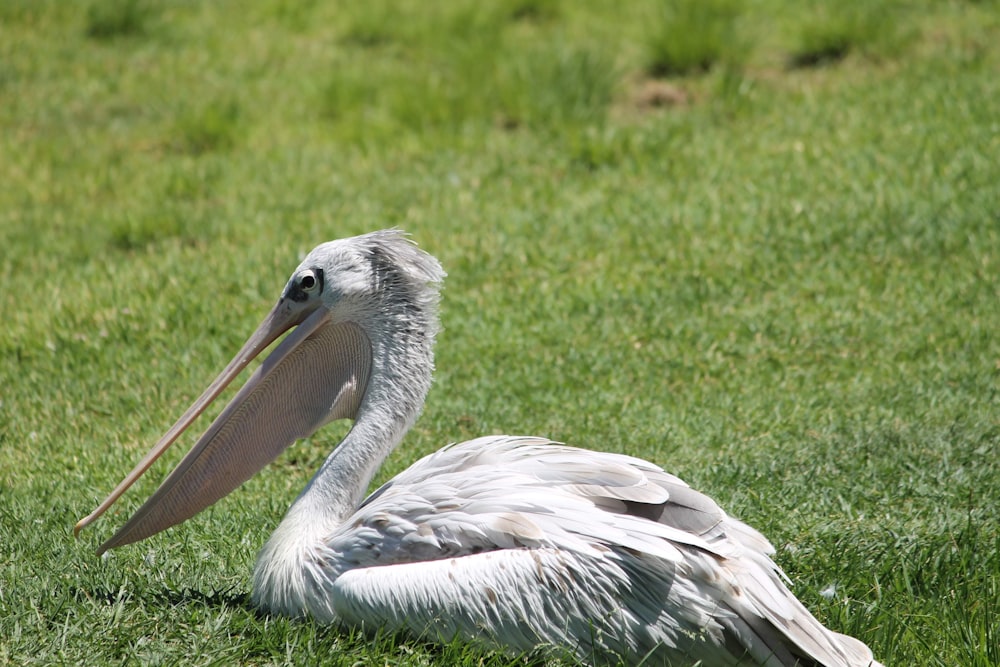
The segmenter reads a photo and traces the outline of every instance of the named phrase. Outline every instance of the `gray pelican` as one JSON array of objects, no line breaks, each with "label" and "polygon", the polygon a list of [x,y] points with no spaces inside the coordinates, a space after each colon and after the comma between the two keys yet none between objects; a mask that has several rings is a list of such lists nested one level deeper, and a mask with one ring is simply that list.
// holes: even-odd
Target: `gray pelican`
[{"label": "gray pelican", "polygon": [[259,554],[254,571],[252,602],[265,612],[365,627],[401,630],[434,640],[462,639],[519,654],[544,646],[568,649],[584,662],[620,661],[645,664],[878,666],[863,642],[827,629],[789,592],[768,541],[754,529],[723,512],[715,502],[652,463],[625,455],[577,449],[536,437],[484,437],[452,445],[422,459],[362,500],[381,461],[398,445],[419,414],[431,383],[442,266],[395,229],[326,243],[312,250],[291,276],[275,306],[232,361],[95,512],[78,522],[76,534],[110,507],[259,353],[293,327],[155,492],[97,553],[136,542],[192,517],[241,485],[298,438],[306,437],[331,420],[353,419],[353,426],[301,492]]}]

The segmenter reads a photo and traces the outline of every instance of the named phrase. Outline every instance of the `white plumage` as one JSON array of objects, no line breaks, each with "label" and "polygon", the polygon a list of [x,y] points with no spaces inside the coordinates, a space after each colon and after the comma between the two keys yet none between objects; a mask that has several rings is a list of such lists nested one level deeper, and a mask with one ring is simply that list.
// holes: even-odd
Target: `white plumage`
[{"label": "white plumage", "polygon": [[355,424],[300,495],[260,553],[254,573],[254,604],[274,613],[376,628],[393,628],[448,642],[456,637],[518,653],[549,645],[571,650],[583,661],[684,665],[878,665],[863,642],[825,629],[789,591],[783,574],[770,558],[774,548],[756,530],[725,514],[714,501],[649,462],[623,455],[577,449],[539,438],[494,436],[449,446],[421,460],[360,502],[376,469],[416,419],[430,383],[440,266],[396,231],[376,233],[318,246],[295,271],[276,307],[233,362],[125,481],[78,529],[104,511],[193,420],[249,360],[286,329],[298,325],[233,400],[156,493],[101,550],[139,540],[191,516],[238,486],[290,443],[332,419],[352,417]]}]

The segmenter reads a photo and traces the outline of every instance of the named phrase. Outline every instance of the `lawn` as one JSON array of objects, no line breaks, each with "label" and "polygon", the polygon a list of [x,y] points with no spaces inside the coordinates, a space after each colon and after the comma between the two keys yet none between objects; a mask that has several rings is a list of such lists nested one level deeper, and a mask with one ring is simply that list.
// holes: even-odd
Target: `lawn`
[{"label": "lawn", "polygon": [[447,268],[435,383],[421,419],[379,474],[378,483],[445,443],[491,433],[528,433],[649,458],[708,494],[770,538],[799,598],[829,627],[865,640],[886,665],[1000,666],[1000,103],[1000,4],[989,1],[904,2],[736,0],[616,3],[560,0],[322,2],[318,1],[6,0],[0,6],[0,659],[0,664],[270,664],[503,665],[509,660],[454,644],[441,648],[394,636],[374,637],[256,614],[249,604],[249,577],[258,548],[347,425],[335,425],[298,444],[241,490],[183,526],[98,559],[93,551],[142,501],[186,448],[180,445],[104,519],[74,540],[71,526],[95,506],[222,367],[271,306],[301,255],[320,242],[383,227],[403,227]]}]

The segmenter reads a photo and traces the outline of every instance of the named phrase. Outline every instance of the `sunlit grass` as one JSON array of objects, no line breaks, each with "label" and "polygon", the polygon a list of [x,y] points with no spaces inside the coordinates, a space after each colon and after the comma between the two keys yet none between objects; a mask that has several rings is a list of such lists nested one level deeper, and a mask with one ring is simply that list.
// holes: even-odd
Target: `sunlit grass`
[{"label": "sunlit grass", "polygon": [[[500,3],[128,2],[88,3],[0,2],[0,276],[0,664],[508,664],[500,655],[261,616],[248,606],[249,578],[256,550],[347,425],[335,425],[300,444],[226,501],[183,526],[99,560],[92,551],[132,511],[183,452],[173,452],[112,514],[74,541],[69,532],[224,365],[270,306],[299,257],[319,242],[386,226],[403,226],[448,269],[435,385],[421,420],[379,475],[381,480],[446,442],[497,432],[530,433],[650,458],[678,474],[772,538],[797,594],[826,624],[867,641],[886,665],[996,665],[1000,608],[1000,421],[1000,278],[998,15],[993,2],[875,4],[850,33],[847,53],[815,67],[789,67],[809,33],[840,4],[733,3],[730,28],[740,52],[658,75],[680,103],[638,104],[664,5],[512,0]],[[869,24],[888,11],[902,38],[882,47]]]}]

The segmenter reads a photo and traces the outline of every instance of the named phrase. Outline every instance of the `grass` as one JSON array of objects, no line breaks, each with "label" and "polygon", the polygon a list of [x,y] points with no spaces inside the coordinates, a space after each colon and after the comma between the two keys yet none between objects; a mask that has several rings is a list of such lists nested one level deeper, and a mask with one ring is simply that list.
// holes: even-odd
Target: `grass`
[{"label": "grass", "polygon": [[820,2],[790,8],[770,0],[742,4],[731,28],[742,46],[735,61],[667,79],[688,101],[674,106],[637,105],[663,3],[500,2],[336,4],[266,0],[250,3],[119,2],[97,5],[13,0],[0,7],[0,272],[0,664],[508,664],[501,656],[258,616],[247,604],[254,553],[345,426],[335,426],[298,445],[232,497],[183,526],[99,560],[92,551],[166,473],[165,462],[106,519],[74,542],[70,531],[226,362],[269,306],[300,256],[318,242],[386,226],[403,226],[448,268],[436,382],[422,418],[379,475],[382,480],[446,442],[492,432],[532,433],[650,458],[683,477],[771,538],[800,598],[829,626],[867,641],[886,665],[1000,665],[1000,420],[1000,207],[997,5],[985,1],[877,5],[907,38],[885,51],[862,39],[826,67],[789,68],[806,32],[839,4]]},{"label": "grass", "polygon": [[99,0],[89,6],[87,13],[86,35],[97,40],[107,40],[120,37],[141,36],[146,31],[147,13],[144,5],[137,0]]},{"label": "grass", "polygon": [[799,44],[790,55],[789,62],[792,67],[806,67],[822,65],[838,61],[853,53],[859,53],[870,58],[886,58],[899,55],[908,37],[900,25],[898,13],[890,3],[846,2],[834,7],[822,8],[803,24],[799,32]]},{"label": "grass", "polygon": [[720,61],[737,59],[740,51],[735,29],[740,10],[740,3],[733,0],[678,0],[663,3],[662,13],[653,22],[648,43],[647,70],[655,77],[680,76],[705,72]]},{"label": "grass", "polygon": [[239,130],[239,105],[232,101],[222,103],[218,102],[209,104],[202,108],[189,111],[178,118],[175,130],[176,139],[173,144],[177,150],[195,155],[214,151],[225,150],[234,146]]}]

